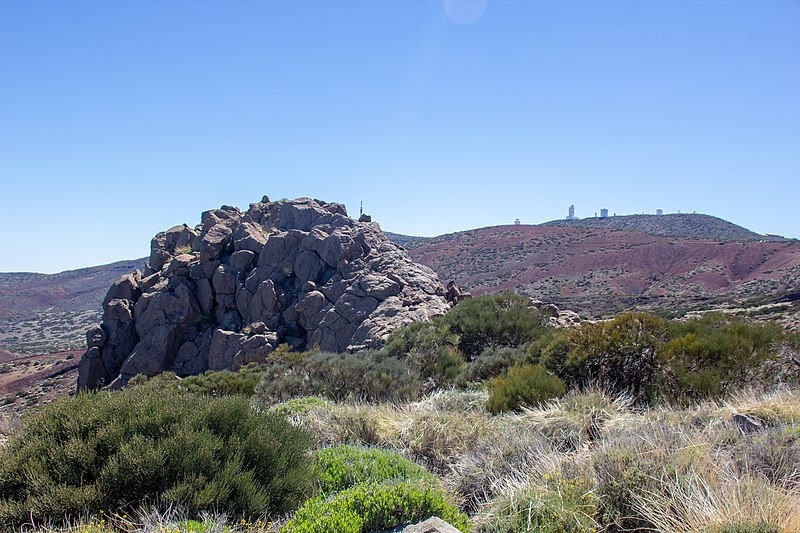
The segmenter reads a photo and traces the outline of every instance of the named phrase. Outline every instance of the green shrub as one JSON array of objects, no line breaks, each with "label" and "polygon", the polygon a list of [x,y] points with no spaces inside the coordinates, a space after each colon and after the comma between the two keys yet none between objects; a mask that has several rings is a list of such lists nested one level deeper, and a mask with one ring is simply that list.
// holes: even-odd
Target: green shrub
[{"label": "green shrub", "polygon": [[437,317],[433,321],[413,323],[392,333],[387,340],[385,350],[388,355],[403,360],[415,374],[428,383],[427,392],[431,389],[449,385],[460,375],[464,367],[464,356],[457,348],[458,342],[458,336],[451,331],[448,325],[443,322],[441,317]]},{"label": "green shrub", "polygon": [[160,390],[185,391],[192,393],[217,397],[239,395],[249,397],[253,395],[257,386],[260,382],[262,376],[266,370],[265,366],[253,363],[241,367],[238,371],[207,371],[203,374],[178,378],[174,372],[164,372],[151,378],[141,375],[136,376],[130,381],[130,386],[143,386]]},{"label": "green shrub", "polygon": [[528,353],[518,348],[504,347],[499,348],[495,347],[490,347],[483,350],[478,357],[473,360],[459,377],[458,383],[463,386],[473,383],[480,383],[505,373],[512,367],[516,365],[525,363],[529,357]]},{"label": "green shrub", "polygon": [[268,404],[305,396],[317,395],[337,401],[348,399],[357,399],[375,401],[405,401],[415,399],[419,393],[421,384],[419,375],[399,358],[388,356],[383,352],[367,350],[355,353],[313,353],[304,357],[278,361],[268,366],[256,391],[261,400]]},{"label": "green shrub", "polygon": [[510,369],[506,375],[492,379],[488,384],[490,395],[487,405],[487,409],[494,414],[512,410],[516,410],[523,406],[538,406],[551,399],[563,395],[566,389],[564,382],[556,376],[548,373],[546,369],[540,365],[522,365]]},{"label": "green shrub", "polygon": [[327,497],[322,496],[311,499],[304,504],[282,530],[285,533],[328,533],[333,531],[344,533],[355,533],[384,530],[403,524],[418,521],[435,515],[450,523],[463,532],[470,531],[467,517],[459,512],[435,480],[414,480],[410,481],[379,483],[361,483]]},{"label": "green shrub", "polygon": [[451,329],[449,325],[438,316],[429,322],[416,322],[392,332],[387,339],[385,349],[390,356],[402,357],[414,352],[438,352],[441,348],[458,346],[459,338]]},{"label": "green shrub", "polygon": [[671,396],[693,399],[718,397],[738,387],[750,385],[764,377],[769,381],[772,376],[760,376],[764,363],[775,357],[777,344],[788,338],[782,329],[774,324],[752,323],[720,313],[709,313],[700,318],[684,322],[674,322],[670,324],[671,339],[662,349],[662,363],[668,370],[671,380],[666,391]]},{"label": "green shrub", "polygon": [[492,346],[521,346],[536,339],[549,329],[547,318],[540,310],[529,306],[529,299],[510,292],[480,296],[462,301],[441,319],[459,337],[458,346],[468,361],[476,357],[486,348]]},{"label": "green shrub", "polygon": [[270,408],[271,412],[288,416],[302,415],[316,409],[331,409],[334,404],[326,400],[311,396],[292,399],[275,405]]},{"label": "green shrub", "polygon": [[422,467],[392,451],[375,448],[368,448],[344,445],[334,447],[322,450],[316,454],[316,471],[323,492],[328,493],[344,490],[356,484],[366,482],[379,483],[390,480],[406,480],[431,478],[431,474]]},{"label": "green shrub", "polygon": [[244,516],[285,513],[304,500],[313,489],[313,475],[307,456],[311,441],[309,436],[278,415],[254,413],[243,397],[216,398],[141,387],[114,393],[92,393],[56,402],[25,421],[23,427],[0,453],[0,524],[9,526],[27,521],[62,520],[107,509],[122,511],[158,500],[185,506],[190,513],[211,509]]},{"label": "green shrub", "polygon": [[546,358],[543,364],[571,383],[583,386],[600,385],[615,393],[628,393],[637,401],[653,397],[659,374],[659,350],[668,337],[668,323],[665,319],[645,313],[627,312],[607,322],[587,323],[566,331],[563,338],[553,340],[551,346],[545,350]]}]

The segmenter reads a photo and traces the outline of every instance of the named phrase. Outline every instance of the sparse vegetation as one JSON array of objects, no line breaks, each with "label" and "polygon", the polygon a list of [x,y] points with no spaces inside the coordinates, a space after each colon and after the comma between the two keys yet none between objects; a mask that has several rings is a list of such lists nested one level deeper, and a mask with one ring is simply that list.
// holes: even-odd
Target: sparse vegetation
[{"label": "sparse vegetation", "polygon": [[[159,523],[157,531],[271,532],[372,531],[437,514],[465,531],[550,531],[554,532],[645,531],[722,533],[796,531],[800,522],[800,393],[788,370],[799,341],[776,326],[711,314],[682,322],[642,313],[627,313],[609,321],[554,330],[520,298],[507,295],[477,299],[430,323],[412,325],[394,333],[384,349],[345,354],[275,350],[265,364],[183,378],[171,374],[133,379],[127,391],[80,396],[45,408],[12,434],[0,464],[0,515],[8,526],[32,519],[55,532],[65,519],[83,533],[146,531],[138,522]],[[743,435],[732,422],[734,412],[758,418],[764,430]],[[208,510],[225,511],[232,519],[201,515]],[[17,404],[37,398],[35,393],[24,393]],[[150,511],[133,515],[141,501]],[[189,458],[179,452],[189,446],[194,450]]]}]

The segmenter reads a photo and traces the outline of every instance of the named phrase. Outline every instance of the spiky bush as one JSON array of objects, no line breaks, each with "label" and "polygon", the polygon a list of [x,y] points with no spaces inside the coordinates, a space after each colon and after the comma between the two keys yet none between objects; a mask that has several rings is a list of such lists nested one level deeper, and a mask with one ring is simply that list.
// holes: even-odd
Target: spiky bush
[{"label": "spiky bush", "polygon": [[11,526],[25,522],[74,517],[110,509],[121,511],[138,506],[145,501],[182,504],[193,514],[210,508],[245,516],[288,512],[312,493],[313,477],[307,454],[312,441],[306,433],[292,426],[282,416],[253,412],[246,399],[239,397],[214,398],[142,387],[114,393],[90,393],[59,401],[27,419],[23,427],[0,452],[0,524]]},{"label": "spiky bush", "polygon": [[599,525],[595,519],[597,508],[597,496],[593,493],[590,480],[583,478],[567,478],[558,473],[546,474],[539,483],[530,483],[508,493],[492,503],[488,515],[480,525],[479,532],[504,533],[533,532],[540,533],[596,533],[599,529]]}]

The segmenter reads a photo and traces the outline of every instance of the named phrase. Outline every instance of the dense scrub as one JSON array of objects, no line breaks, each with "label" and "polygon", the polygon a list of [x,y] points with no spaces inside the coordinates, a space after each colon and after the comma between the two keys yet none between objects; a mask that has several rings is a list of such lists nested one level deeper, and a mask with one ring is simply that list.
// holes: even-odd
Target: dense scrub
[{"label": "dense scrub", "polygon": [[0,523],[8,527],[26,522],[96,513],[102,510],[131,510],[147,501],[179,504],[193,513],[214,509],[241,516],[282,513],[293,509],[311,493],[313,486],[311,465],[306,457],[310,444],[309,437],[277,415],[255,413],[243,397],[231,397],[219,399],[160,390],[153,387],[140,387],[116,393],[85,394],[53,404],[27,420],[23,427],[0,452]]},{"label": "dense scrub", "polygon": [[[800,339],[769,323],[752,323],[715,313],[684,322],[642,313],[627,313],[607,321],[555,330],[526,299],[508,293],[470,299],[430,323],[414,324],[391,335],[384,349],[347,354],[277,350],[264,365],[179,379],[173,375],[134,379],[123,392],[84,395],[52,405],[29,419],[0,452],[0,518],[7,526],[33,521],[72,519],[109,510],[128,512],[143,502],[161,510],[168,505],[182,513],[169,524],[202,523],[201,511],[215,510],[248,520],[249,527],[229,520],[228,531],[370,531],[437,514],[466,531],[468,514],[476,531],[687,531],[718,532],[800,530],[800,431],[799,362]],[[760,418],[765,430],[752,435],[742,434],[730,421],[734,411]],[[138,531],[137,527],[117,518],[119,529]],[[742,394],[747,388],[773,392]]]}]

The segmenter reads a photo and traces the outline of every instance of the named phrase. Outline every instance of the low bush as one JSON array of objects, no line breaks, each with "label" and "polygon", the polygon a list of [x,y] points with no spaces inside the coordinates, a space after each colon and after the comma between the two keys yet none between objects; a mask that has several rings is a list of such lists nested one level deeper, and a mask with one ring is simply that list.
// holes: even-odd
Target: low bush
[{"label": "low bush", "polygon": [[762,476],[774,485],[784,487],[788,490],[800,490],[800,433],[797,425],[781,430],[770,430],[743,440],[739,444],[734,450],[735,462],[738,472],[742,475],[753,474]]},{"label": "low bush", "polygon": [[275,362],[267,367],[256,390],[261,401],[269,405],[299,397],[316,395],[336,401],[348,399],[376,401],[407,401],[417,398],[421,385],[420,376],[399,358],[388,356],[383,352],[366,350],[352,354],[346,353],[341,354],[322,352]]},{"label": "low bush", "polygon": [[654,526],[634,506],[634,495],[643,494],[649,491],[657,490],[655,479],[648,474],[636,455],[633,451],[622,448],[607,447],[598,452],[594,458],[594,466],[598,481],[597,492],[599,499],[598,516],[604,525],[613,525],[618,531],[651,530]]},{"label": "low bush", "polygon": [[705,529],[702,533],[781,533],[781,529],[779,526],[762,521],[742,522],[737,522],[713,526]]},{"label": "low bush", "polygon": [[121,512],[138,506],[147,501],[182,505],[191,513],[212,509],[243,516],[284,513],[293,509],[313,491],[313,475],[308,455],[311,438],[278,415],[253,412],[244,397],[215,398],[140,387],[113,393],[89,393],[54,403],[27,419],[22,428],[0,452],[0,525],[11,526],[30,521],[63,520],[111,509]]},{"label": "low bush", "polygon": [[281,414],[291,417],[304,414],[315,409],[331,409],[334,405],[332,402],[312,396],[306,396],[292,399],[272,406],[270,412]]},{"label": "low bush", "polygon": [[254,363],[250,363],[235,371],[207,371],[202,374],[180,378],[173,372],[164,372],[148,379],[145,375],[137,375],[130,382],[130,386],[143,386],[155,389],[177,391],[186,391],[191,393],[216,397],[239,395],[249,397],[253,395],[257,386],[260,382],[267,367]]},{"label": "low bush", "polygon": [[357,484],[366,482],[379,483],[390,480],[431,479],[431,474],[422,467],[392,451],[376,448],[368,448],[345,445],[341,445],[319,451],[316,455],[316,463],[315,468],[323,493],[329,493],[343,490]]},{"label": "low bush", "polygon": [[519,364],[524,364],[527,360],[529,356],[527,352],[519,348],[504,347],[500,348],[494,347],[490,347],[485,349],[472,361],[468,365],[458,378],[457,383],[461,386],[467,386],[474,383],[481,383],[505,373],[512,367]]},{"label": "low bush", "polygon": [[524,406],[537,407],[551,399],[563,395],[566,389],[565,383],[556,376],[551,374],[541,365],[522,365],[510,369],[506,375],[491,379],[488,384],[490,395],[487,405],[487,409],[494,414],[517,409]]},{"label": "low bush", "polygon": [[429,392],[435,388],[450,385],[459,375],[465,366],[463,354],[458,350],[458,336],[451,331],[448,325],[443,322],[440,316],[429,322],[423,322],[413,323],[392,333],[386,341],[385,352],[391,357],[395,357],[404,361],[414,373],[427,382],[424,392]]},{"label": "low bush", "polygon": [[777,356],[779,343],[788,338],[782,328],[776,324],[748,322],[719,313],[709,313],[700,318],[684,322],[670,322],[671,340],[664,345],[661,351],[662,364],[667,370],[671,381],[668,392],[673,396],[691,399],[719,397],[737,388],[763,382],[772,383],[772,375],[763,375],[764,364]]},{"label": "low bush", "polygon": [[304,504],[282,530],[283,533],[356,533],[385,530],[401,524],[414,522],[433,516],[438,516],[465,533],[471,531],[467,517],[459,512],[447,495],[435,481],[408,481],[380,483],[361,483],[327,497],[323,496],[312,498]]}]

